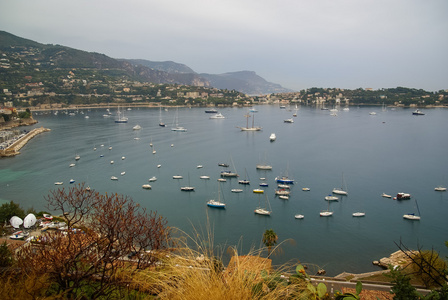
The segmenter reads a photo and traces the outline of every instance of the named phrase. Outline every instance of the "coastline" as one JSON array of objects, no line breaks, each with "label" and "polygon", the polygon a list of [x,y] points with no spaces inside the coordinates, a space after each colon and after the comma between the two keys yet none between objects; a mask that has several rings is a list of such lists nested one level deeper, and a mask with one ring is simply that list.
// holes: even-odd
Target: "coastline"
[{"label": "coastline", "polygon": [[27,144],[29,140],[38,135],[41,133],[50,131],[50,129],[42,127],[38,128],[36,128],[32,130],[5,149],[4,150],[0,150],[0,157],[9,157],[14,156],[20,154],[19,150]]}]

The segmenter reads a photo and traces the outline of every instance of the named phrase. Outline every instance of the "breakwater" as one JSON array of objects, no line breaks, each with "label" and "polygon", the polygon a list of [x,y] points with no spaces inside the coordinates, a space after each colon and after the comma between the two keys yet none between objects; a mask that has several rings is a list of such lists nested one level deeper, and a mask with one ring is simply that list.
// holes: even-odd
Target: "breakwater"
[{"label": "breakwater", "polygon": [[38,128],[36,128],[32,130],[5,149],[1,150],[0,151],[0,157],[5,157],[14,156],[20,154],[19,150],[24,146],[25,146],[28,141],[39,134],[45,132],[50,131],[50,129],[42,127]]}]

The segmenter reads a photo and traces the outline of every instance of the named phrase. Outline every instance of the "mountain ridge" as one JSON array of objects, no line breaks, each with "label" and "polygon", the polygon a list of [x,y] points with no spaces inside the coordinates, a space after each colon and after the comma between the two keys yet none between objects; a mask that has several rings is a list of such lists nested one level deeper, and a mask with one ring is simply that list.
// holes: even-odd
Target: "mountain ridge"
[{"label": "mountain ridge", "polygon": [[213,87],[220,89],[235,90],[250,95],[267,94],[285,92],[293,92],[291,90],[284,88],[281,85],[269,82],[259,76],[253,71],[242,71],[230,72],[219,74],[198,73],[186,65],[172,61],[164,61],[160,62],[143,59],[119,59],[113,58],[101,53],[85,51],[56,44],[42,44],[29,39],[23,38],[4,31],[0,31],[0,50],[5,51],[18,51],[18,48],[31,48],[38,49],[35,56],[49,61],[48,68],[80,68],[106,70],[117,70],[117,75],[121,75],[125,74],[134,80],[150,82],[160,84],[179,84],[197,86]]}]

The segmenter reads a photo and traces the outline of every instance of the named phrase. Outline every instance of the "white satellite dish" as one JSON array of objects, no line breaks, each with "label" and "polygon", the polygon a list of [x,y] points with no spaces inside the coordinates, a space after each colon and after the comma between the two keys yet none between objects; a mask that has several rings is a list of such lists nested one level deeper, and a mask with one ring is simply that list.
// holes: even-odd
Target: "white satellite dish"
[{"label": "white satellite dish", "polygon": [[19,228],[21,224],[22,226],[23,222],[23,221],[20,217],[14,216],[10,219],[10,224],[15,228]]},{"label": "white satellite dish", "polygon": [[34,214],[31,213],[29,214],[25,217],[23,222],[24,228],[29,228],[36,224],[36,218]]}]

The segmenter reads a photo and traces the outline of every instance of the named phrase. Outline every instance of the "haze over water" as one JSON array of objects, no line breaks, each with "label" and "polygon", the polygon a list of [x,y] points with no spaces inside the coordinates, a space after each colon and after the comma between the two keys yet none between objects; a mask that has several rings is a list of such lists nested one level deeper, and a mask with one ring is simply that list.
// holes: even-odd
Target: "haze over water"
[{"label": "haze over water", "polygon": [[[444,244],[446,240],[448,193],[433,191],[436,186],[448,186],[448,138],[448,111],[443,109],[425,109],[425,116],[412,116],[412,108],[382,111],[380,107],[350,107],[350,111],[339,111],[337,117],[330,116],[330,112],[310,107],[300,107],[292,124],[283,123],[284,119],[291,118],[294,110],[265,105],[256,107],[255,124],[264,127],[261,132],[242,132],[235,126],[245,126],[248,108],[224,108],[220,110],[227,119],[214,120],[200,108],[178,108],[179,125],[187,128],[188,132],[171,132],[176,110],[161,111],[166,128],[159,127],[159,109],[137,108],[125,112],[130,122],[126,124],[114,124],[114,117],[104,118],[105,109],[95,109],[71,116],[62,113],[34,115],[39,122],[34,127],[43,126],[52,130],[31,140],[15,158],[0,159],[0,203],[13,200],[26,209],[32,206],[38,211],[46,209],[44,196],[57,187],[53,182],[62,181],[67,189],[71,177],[78,183],[83,182],[102,193],[117,193],[130,196],[141,205],[166,217],[170,225],[192,234],[194,228],[205,231],[208,215],[213,231],[215,245],[238,246],[244,255],[252,246],[260,248],[263,231],[273,229],[281,240],[292,239],[295,243],[283,243],[281,254],[272,257],[276,265],[294,259],[322,266],[330,276],[343,272],[365,272],[379,269],[370,263],[398,250],[394,242],[402,241],[411,248],[437,249],[443,257],[448,254]],[[228,207],[224,210],[206,208],[206,201],[218,197],[218,181],[222,162],[232,165],[232,161],[241,178],[249,177],[250,186],[239,185],[236,178],[221,184],[222,196]],[[274,178],[287,172],[295,181],[289,201],[273,196],[276,185]],[[255,215],[253,211],[266,196],[251,193],[265,177],[269,187],[264,187],[273,211],[270,217]],[[329,204],[334,216],[325,218],[318,213],[328,207],[324,199],[334,188],[342,186],[342,178],[348,190],[348,196]],[[402,192],[411,193],[412,200],[398,201],[381,197],[382,192],[392,195]],[[415,198],[421,213],[421,220],[412,222],[402,218],[403,214],[417,212]],[[273,167],[273,171],[256,171],[256,164],[266,160]],[[152,190],[145,190],[141,187],[152,175],[157,177],[157,182],[151,182]],[[195,192],[180,192],[180,186],[193,185]],[[357,211],[367,212],[364,218],[351,217]],[[242,188],[245,192],[237,194],[229,192],[233,188]],[[270,143],[269,135],[274,132],[278,139]],[[306,215],[302,221],[293,217],[298,213]],[[131,130],[137,123],[143,128],[138,131]],[[183,180],[172,179],[173,175],[183,175]],[[210,180],[199,179],[200,175],[210,175]],[[312,190],[304,193],[301,187],[308,187]],[[151,141],[157,153],[152,155]],[[118,181],[110,180],[111,176],[118,176]],[[82,158],[75,163],[75,154]]]}]

